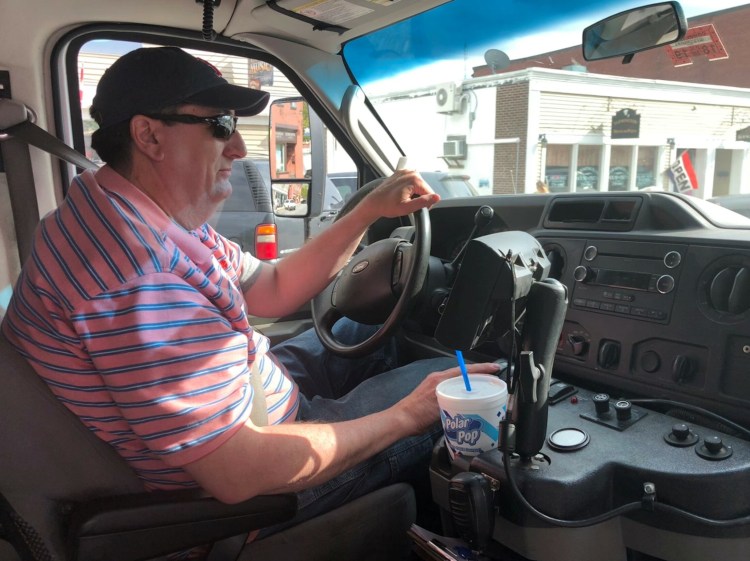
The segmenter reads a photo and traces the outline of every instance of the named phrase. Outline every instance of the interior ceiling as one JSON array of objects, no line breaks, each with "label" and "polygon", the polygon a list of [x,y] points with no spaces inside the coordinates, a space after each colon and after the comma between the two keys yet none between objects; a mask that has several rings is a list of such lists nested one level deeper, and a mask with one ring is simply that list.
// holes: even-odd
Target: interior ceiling
[{"label": "interior ceiling", "polygon": [[[312,25],[271,9],[265,0],[223,0],[214,8],[213,29],[229,37],[249,33],[267,35],[309,45],[327,52],[336,53],[344,42],[443,3],[450,0],[277,0],[277,6],[294,14],[311,13],[305,10],[317,9],[318,18],[336,23],[347,30],[327,31],[316,29]],[[52,35],[55,29],[95,22],[117,22],[156,25],[200,31],[203,25],[203,4],[192,0],[70,0],[51,2],[47,0],[0,0],[4,23],[0,21],[0,31],[13,33],[12,21],[19,17],[33,19],[37,24],[37,29]]]}]

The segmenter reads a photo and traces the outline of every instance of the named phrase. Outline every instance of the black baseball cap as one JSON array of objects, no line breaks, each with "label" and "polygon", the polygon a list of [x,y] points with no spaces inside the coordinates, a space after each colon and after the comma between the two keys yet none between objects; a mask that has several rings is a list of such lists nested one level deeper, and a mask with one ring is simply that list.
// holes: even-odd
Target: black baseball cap
[{"label": "black baseball cap", "polygon": [[176,47],[153,47],[136,49],[124,55],[106,70],[98,84],[91,108],[91,115],[102,129],[128,120],[136,114],[154,113],[171,106],[186,103],[233,110],[238,117],[258,114],[267,104],[269,96],[267,92],[230,84],[213,65]]}]

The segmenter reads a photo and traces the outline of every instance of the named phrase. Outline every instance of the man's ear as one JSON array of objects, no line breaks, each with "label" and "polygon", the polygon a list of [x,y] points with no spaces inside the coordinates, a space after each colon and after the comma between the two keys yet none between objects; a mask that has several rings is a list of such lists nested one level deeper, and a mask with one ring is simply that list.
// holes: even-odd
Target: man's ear
[{"label": "man's ear", "polygon": [[161,161],[164,157],[161,130],[164,125],[161,121],[147,117],[143,115],[135,115],[130,122],[130,132],[134,148],[152,160]]}]

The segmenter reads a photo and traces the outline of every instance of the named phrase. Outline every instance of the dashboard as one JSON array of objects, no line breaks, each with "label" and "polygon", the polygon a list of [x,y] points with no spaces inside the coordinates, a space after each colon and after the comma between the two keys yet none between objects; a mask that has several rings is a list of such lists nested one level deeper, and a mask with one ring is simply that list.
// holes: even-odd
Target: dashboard
[{"label": "dashboard", "polygon": [[[647,192],[582,195],[528,195],[445,201],[431,210],[433,260],[453,260],[471,235],[479,206],[490,205],[495,215],[474,237],[517,229],[532,234],[548,255],[551,276],[567,288],[567,305],[547,398],[546,437],[539,453],[530,458],[504,454],[502,447],[472,458],[449,459],[443,445],[436,446],[430,470],[433,497],[460,536],[472,535],[481,526],[493,533],[489,548],[500,547],[499,557],[545,561],[653,560],[664,561],[745,560],[750,549],[750,518],[744,498],[750,491],[750,239],[750,221],[679,194]],[[461,489],[469,474],[488,482],[485,492],[494,520],[485,522]],[[472,360],[493,360],[503,356],[500,344],[476,347]],[[431,286],[427,307],[440,306],[442,290]],[[437,348],[428,336],[413,340]]]},{"label": "dashboard", "polygon": [[709,409],[744,425],[750,424],[750,301],[750,221],[672,193],[599,194],[595,195],[528,195],[512,197],[486,197],[442,203],[431,211],[433,256],[446,260],[454,258],[472,231],[477,207],[485,203],[494,209],[492,221],[475,235],[480,236],[507,230],[525,230],[537,238],[551,261],[550,276],[562,282],[568,289],[568,307],[555,361],[555,375],[567,375],[626,394],[676,399]]}]

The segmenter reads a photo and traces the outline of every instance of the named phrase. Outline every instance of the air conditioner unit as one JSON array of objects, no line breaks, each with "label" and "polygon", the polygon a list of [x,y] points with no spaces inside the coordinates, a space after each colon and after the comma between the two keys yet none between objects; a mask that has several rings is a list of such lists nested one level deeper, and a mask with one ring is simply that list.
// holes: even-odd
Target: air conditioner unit
[{"label": "air conditioner unit", "polygon": [[449,140],[443,142],[443,157],[448,157],[458,159],[465,159],[467,156],[467,144],[465,140]]},{"label": "air conditioner unit", "polygon": [[440,113],[454,113],[459,110],[460,102],[460,89],[453,83],[449,83],[438,86],[436,93],[436,110]]}]

